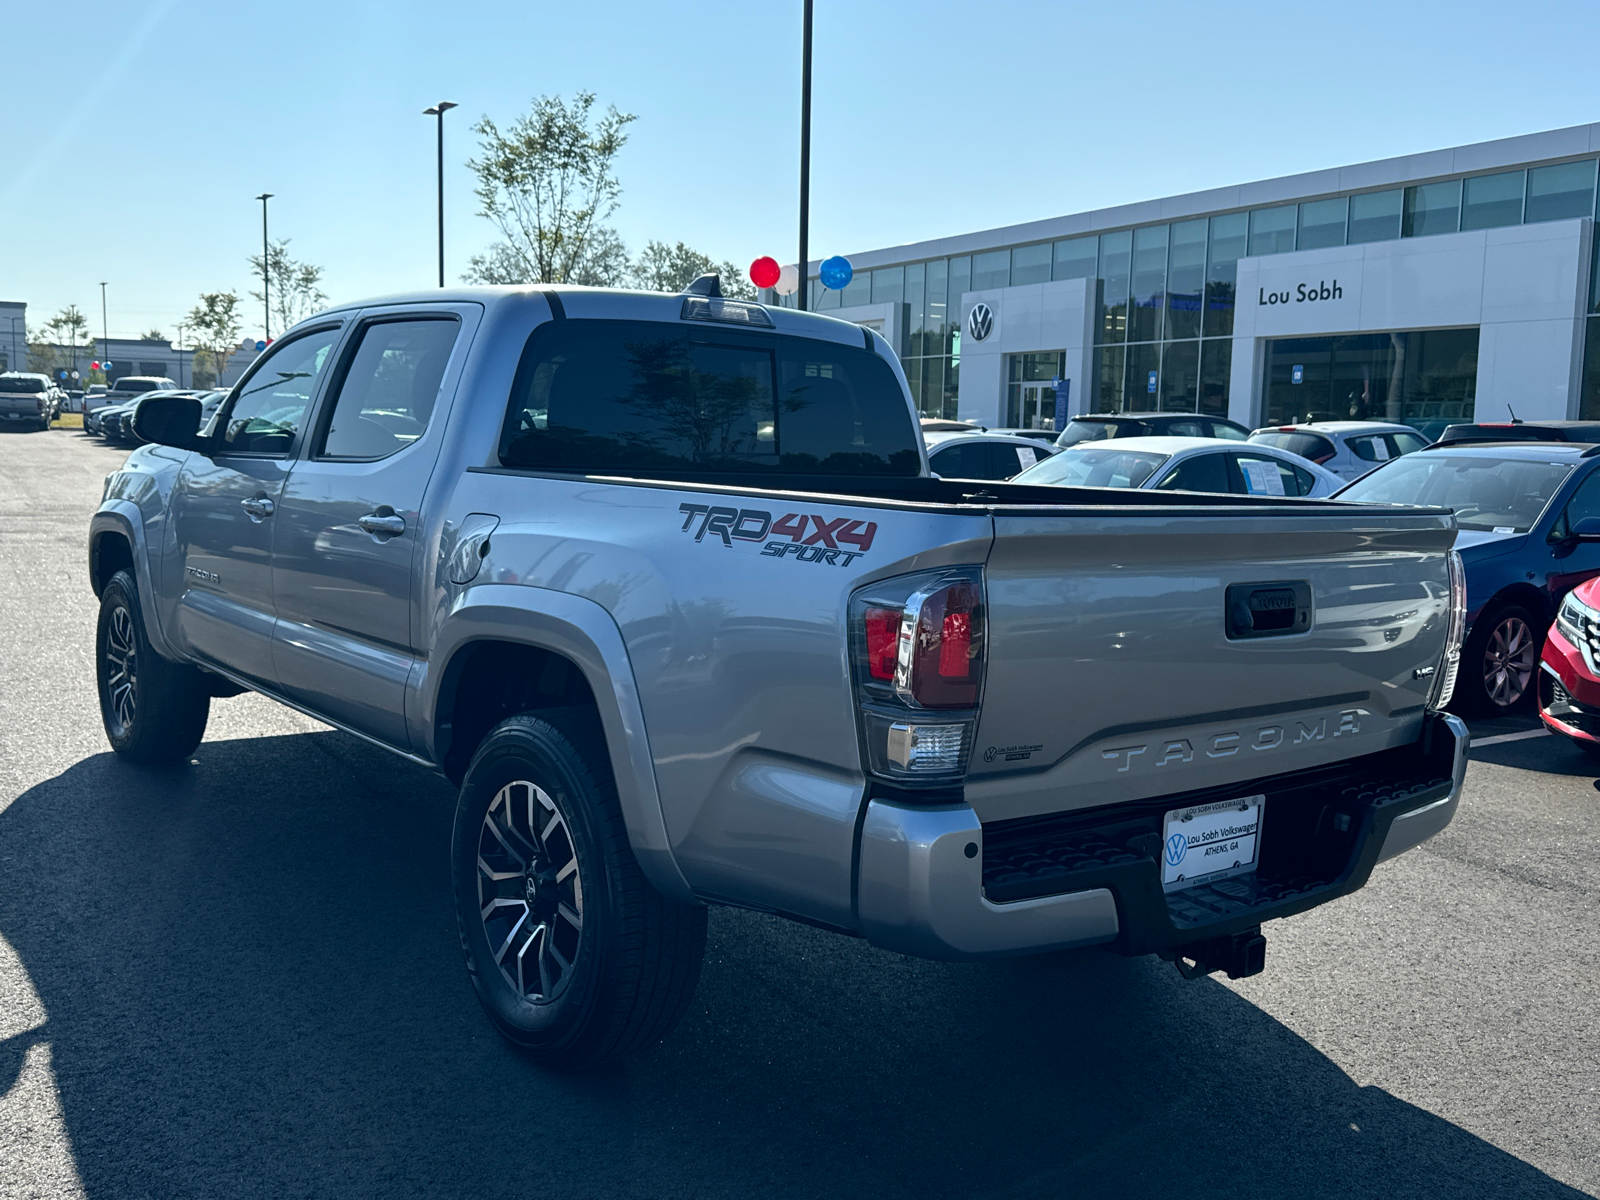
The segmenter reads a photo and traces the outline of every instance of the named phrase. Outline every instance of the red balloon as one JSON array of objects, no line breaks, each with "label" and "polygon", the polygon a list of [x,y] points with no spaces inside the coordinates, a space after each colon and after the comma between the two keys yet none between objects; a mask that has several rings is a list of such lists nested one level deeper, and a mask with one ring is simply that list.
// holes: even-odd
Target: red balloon
[{"label": "red balloon", "polygon": [[749,276],[753,284],[759,288],[769,288],[774,286],[778,281],[781,269],[778,263],[770,256],[762,256],[753,261],[749,269]]}]

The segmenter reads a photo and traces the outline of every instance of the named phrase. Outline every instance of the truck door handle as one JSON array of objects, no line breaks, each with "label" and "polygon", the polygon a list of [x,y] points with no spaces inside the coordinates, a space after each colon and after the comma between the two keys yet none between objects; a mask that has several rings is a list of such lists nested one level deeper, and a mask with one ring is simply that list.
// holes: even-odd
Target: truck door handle
[{"label": "truck door handle", "polygon": [[271,515],[275,508],[274,502],[268,497],[253,497],[241,501],[241,506],[254,522],[258,523]]},{"label": "truck door handle", "polygon": [[406,526],[404,518],[387,506],[381,506],[378,511],[361,517],[358,522],[361,529],[374,537],[395,537],[404,533]]}]

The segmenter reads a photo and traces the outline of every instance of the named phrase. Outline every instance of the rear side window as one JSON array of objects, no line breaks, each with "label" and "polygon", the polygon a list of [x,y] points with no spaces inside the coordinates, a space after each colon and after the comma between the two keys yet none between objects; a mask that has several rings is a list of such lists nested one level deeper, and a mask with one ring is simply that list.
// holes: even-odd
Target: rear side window
[{"label": "rear side window", "polygon": [[1250,436],[1250,441],[1290,452],[1318,463],[1326,462],[1336,454],[1336,448],[1330,440],[1318,434],[1301,431],[1289,432],[1259,432]]},{"label": "rear side window", "polygon": [[1385,435],[1389,442],[1392,453],[1390,457],[1397,457],[1423,449],[1430,443],[1419,434],[1407,432],[1396,432]]},{"label": "rear side window", "polygon": [[26,377],[7,377],[0,379],[0,391],[18,394],[32,394],[43,393],[46,389],[44,382],[40,380]]},{"label": "rear side window", "polygon": [[1349,438],[1345,441],[1356,457],[1366,462],[1375,462],[1386,461],[1395,455],[1391,454],[1390,444],[1383,435],[1365,435]]},{"label": "rear side window", "polygon": [[1239,472],[1240,490],[1249,495],[1296,496],[1309,494],[1316,481],[1310,473],[1281,460],[1264,456],[1254,456],[1240,453],[1234,456]]},{"label": "rear side window", "polygon": [[1217,421],[1209,422],[1211,432],[1210,436],[1229,440],[1246,441],[1249,436],[1247,432],[1231,424]]},{"label": "rear side window", "polygon": [[1211,493],[1228,493],[1231,489],[1225,454],[1220,453],[1207,453],[1184,459],[1155,485],[1161,490],[1180,490]]},{"label": "rear side window", "polygon": [[328,458],[371,460],[387,457],[415,441],[427,429],[459,327],[453,318],[379,321],[365,326],[344,374],[319,454]]},{"label": "rear side window", "polygon": [[518,366],[500,445],[500,462],[511,467],[568,471],[773,471],[789,473],[916,475],[920,470],[919,435],[913,426],[904,395],[888,363],[864,350],[822,341],[712,328],[687,329],[672,323],[568,319],[542,324],[531,336]]}]

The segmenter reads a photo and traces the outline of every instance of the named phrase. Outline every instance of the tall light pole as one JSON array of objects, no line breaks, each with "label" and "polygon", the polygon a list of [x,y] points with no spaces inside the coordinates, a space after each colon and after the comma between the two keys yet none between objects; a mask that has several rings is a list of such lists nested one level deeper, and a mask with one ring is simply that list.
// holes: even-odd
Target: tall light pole
[{"label": "tall light pole", "polygon": [[109,357],[109,345],[106,296],[107,281],[101,281],[100,285],[102,289],[102,306],[103,328],[102,349],[101,362],[108,389],[111,381],[109,371],[106,367],[106,361]]},{"label": "tall light pole", "polygon": [[443,142],[443,113],[459,105],[452,102],[440,102],[422,111],[426,115],[432,115],[437,117],[437,170],[438,246],[438,275],[440,288],[445,287],[444,224],[444,165]]},{"label": "tall light pole", "polygon": [[274,194],[264,193],[256,197],[262,204],[263,244],[262,270],[263,276],[264,328],[264,339],[270,341],[270,287],[268,225],[268,214],[267,203]]},{"label": "tall light pole", "polygon": [[179,361],[180,373],[179,384],[180,388],[186,387],[184,381],[182,341],[185,322],[180,320],[177,324],[177,332],[178,336],[176,349]]},{"label": "tall light pole", "polygon": [[797,293],[797,307],[800,312],[808,309],[809,274],[808,270],[810,146],[813,0],[803,0],[803,28],[801,114],[799,225],[799,287]]}]

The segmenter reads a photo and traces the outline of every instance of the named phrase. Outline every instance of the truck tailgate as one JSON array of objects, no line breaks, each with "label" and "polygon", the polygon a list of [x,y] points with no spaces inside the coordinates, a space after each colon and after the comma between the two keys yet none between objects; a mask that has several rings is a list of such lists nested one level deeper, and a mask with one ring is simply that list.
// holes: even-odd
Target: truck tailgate
[{"label": "truck tailgate", "polygon": [[1415,742],[1446,635],[1449,597],[1447,555],[1457,532],[1449,512],[1331,504],[1246,510],[1220,508],[995,510],[995,540],[987,563],[988,667],[965,795],[984,822],[1115,803],[1252,780]]}]

